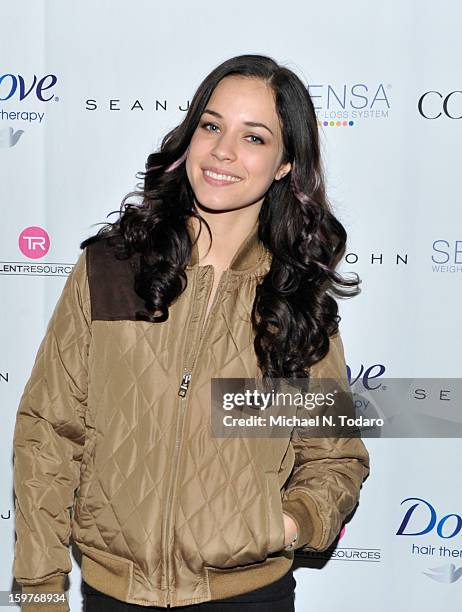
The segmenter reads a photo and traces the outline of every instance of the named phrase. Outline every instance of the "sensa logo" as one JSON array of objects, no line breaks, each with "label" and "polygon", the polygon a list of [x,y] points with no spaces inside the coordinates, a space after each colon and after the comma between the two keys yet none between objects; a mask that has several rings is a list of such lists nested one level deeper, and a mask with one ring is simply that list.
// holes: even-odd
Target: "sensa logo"
[{"label": "sensa logo", "polygon": [[28,98],[31,100],[37,100],[41,102],[49,102],[55,98],[52,88],[56,85],[58,79],[56,75],[52,74],[45,75],[39,78],[34,74],[32,79],[19,74],[6,73],[0,75],[0,101],[7,101],[9,100],[22,101]]}]

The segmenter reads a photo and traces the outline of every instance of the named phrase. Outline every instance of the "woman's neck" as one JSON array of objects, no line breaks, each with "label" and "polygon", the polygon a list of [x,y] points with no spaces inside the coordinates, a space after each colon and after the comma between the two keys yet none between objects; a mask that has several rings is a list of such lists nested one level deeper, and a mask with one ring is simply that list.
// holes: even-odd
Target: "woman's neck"
[{"label": "woman's neck", "polygon": [[[208,222],[213,238],[211,247],[207,228],[203,225],[197,244],[199,257],[199,266],[212,265],[219,270],[227,269],[239,247],[251,231],[258,220],[259,208],[250,207],[236,211],[210,214],[201,210],[200,214]],[[194,230],[194,236],[198,236],[200,223],[198,219],[192,217],[189,220]]]}]

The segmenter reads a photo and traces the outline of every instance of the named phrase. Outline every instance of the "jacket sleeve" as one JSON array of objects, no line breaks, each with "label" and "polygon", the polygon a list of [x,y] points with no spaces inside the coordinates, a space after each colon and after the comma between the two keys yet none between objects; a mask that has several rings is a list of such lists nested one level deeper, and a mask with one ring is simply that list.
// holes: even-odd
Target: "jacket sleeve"
[{"label": "jacket sleeve", "polygon": [[[87,359],[90,341],[90,301],[84,250],[79,257],[66,282],[47,327],[45,335],[39,347],[31,373],[23,392],[17,412],[13,441],[13,478],[15,498],[15,521],[16,537],[13,566],[13,574],[17,582],[23,586],[23,593],[64,592],[65,575],[72,569],[69,547],[71,528],[71,516],[75,491],[79,484],[80,464],[85,436],[84,414],[87,397]],[[47,605],[23,605],[23,610],[47,610]],[[50,605],[50,610],[68,610],[68,605]]]},{"label": "jacket sleeve", "polygon": [[[369,455],[361,438],[317,437],[301,438],[295,429],[291,442],[295,453],[294,468],[283,495],[283,512],[289,515],[296,523],[299,536],[294,548],[316,551],[322,551],[328,548],[336,538],[346,517],[351,513],[358,501],[362,482],[369,473]],[[343,346],[340,333],[338,332],[330,338],[330,348],[325,357],[310,368],[311,379],[323,378],[336,380],[346,392],[350,393],[347,377]]]}]

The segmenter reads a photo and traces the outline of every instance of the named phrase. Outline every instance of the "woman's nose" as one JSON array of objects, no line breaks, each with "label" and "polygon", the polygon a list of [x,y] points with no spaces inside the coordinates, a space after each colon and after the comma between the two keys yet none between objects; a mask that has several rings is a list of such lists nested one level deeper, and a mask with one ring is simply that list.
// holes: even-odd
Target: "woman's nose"
[{"label": "woman's nose", "polygon": [[236,155],[235,148],[234,144],[231,138],[226,136],[227,135],[223,135],[217,139],[214,146],[211,153],[221,160],[226,159],[235,159]]}]

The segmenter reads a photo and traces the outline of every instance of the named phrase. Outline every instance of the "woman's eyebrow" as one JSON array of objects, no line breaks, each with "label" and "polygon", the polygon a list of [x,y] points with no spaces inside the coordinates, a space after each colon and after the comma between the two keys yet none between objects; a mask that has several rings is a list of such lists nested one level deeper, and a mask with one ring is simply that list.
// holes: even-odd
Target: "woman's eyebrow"
[{"label": "woman's eyebrow", "polygon": [[[267,130],[273,135],[274,135],[272,131],[269,127],[264,124],[259,122],[248,121],[246,122],[242,122],[246,125],[253,127],[261,127]],[[209,109],[205,109],[202,113],[207,113],[217,117],[218,118],[223,119],[222,115],[216,111]]]}]

